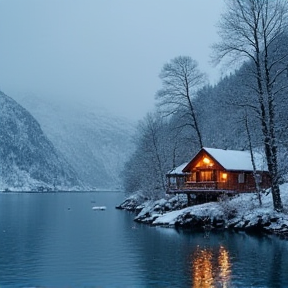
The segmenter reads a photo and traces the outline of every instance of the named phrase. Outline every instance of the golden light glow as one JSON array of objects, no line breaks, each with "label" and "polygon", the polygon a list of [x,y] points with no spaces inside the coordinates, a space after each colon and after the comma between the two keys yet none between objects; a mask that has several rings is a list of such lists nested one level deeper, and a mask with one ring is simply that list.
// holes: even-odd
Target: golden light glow
[{"label": "golden light glow", "polygon": [[219,253],[214,254],[212,251],[205,249],[202,250],[198,248],[193,257],[193,265],[192,269],[193,285],[194,288],[202,288],[225,287],[223,288],[229,287],[231,275],[231,266],[228,251],[222,246],[219,247]]},{"label": "golden light glow", "polygon": [[209,168],[213,166],[214,165],[213,161],[209,158],[207,157],[203,157],[196,165],[195,167],[201,167],[205,168],[209,167]]},{"label": "golden light glow", "polygon": [[222,173],[222,178],[225,182],[227,179],[227,173]]},{"label": "golden light glow", "polygon": [[229,254],[227,250],[222,246],[220,246],[219,254],[218,259],[219,271],[219,279],[222,284],[222,287],[228,287],[231,275],[231,266],[229,258]]},{"label": "golden light glow", "polygon": [[210,163],[210,159],[206,157],[203,159],[203,162],[208,165]]},{"label": "golden light glow", "polygon": [[212,256],[212,252],[205,249],[206,250],[197,250],[194,257],[193,264],[193,287],[196,288],[209,288],[214,287],[213,283],[214,281],[213,277]]}]

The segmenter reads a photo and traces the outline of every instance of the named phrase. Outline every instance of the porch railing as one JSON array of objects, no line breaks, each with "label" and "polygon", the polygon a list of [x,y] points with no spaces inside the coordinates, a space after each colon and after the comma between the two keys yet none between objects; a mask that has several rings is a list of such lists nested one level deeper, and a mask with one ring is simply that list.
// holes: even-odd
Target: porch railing
[{"label": "porch railing", "polygon": [[194,182],[186,181],[188,182],[179,183],[175,184],[177,183],[170,184],[169,188],[173,190],[189,190],[193,189],[206,190],[213,190],[218,189],[218,182],[214,181],[200,182]]},{"label": "porch railing", "polygon": [[187,182],[171,184],[170,185],[167,190],[169,192],[184,191],[182,192],[194,190],[197,191],[205,191],[209,190],[213,191],[218,190],[232,190],[236,192],[237,191],[251,191],[255,190],[255,187],[247,186],[249,185],[243,185],[242,183],[242,186],[238,185],[231,185],[231,183],[224,182],[212,181],[195,182],[185,181]]},{"label": "porch railing", "polygon": [[214,181],[196,182],[192,182],[189,181],[185,182],[182,188],[183,189],[189,189],[194,188],[192,189],[207,190],[217,190],[218,188],[218,182]]}]

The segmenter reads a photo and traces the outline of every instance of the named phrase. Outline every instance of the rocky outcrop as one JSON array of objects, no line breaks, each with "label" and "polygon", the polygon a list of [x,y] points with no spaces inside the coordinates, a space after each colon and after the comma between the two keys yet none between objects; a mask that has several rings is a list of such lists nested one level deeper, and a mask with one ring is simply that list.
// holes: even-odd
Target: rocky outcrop
[{"label": "rocky outcrop", "polygon": [[[288,213],[279,213],[273,210],[273,206],[271,202],[272,195],[263,193],[262,198],[263,205],[259,206],[256,195],[250,193],[245,195],[244,193],[237,197],[226,199],[224,201],[208,203],[186,207],[186,201],[179,200],[178,196],[168,199],[163,199],[155,201],[147,201],[135,207],[137,214],[135,221],[152,225],[156,225],[169,227],[182,228],[193,230],[197,230],[201,229],[207,231],[219,229],[232,229],[237,231],[242,230],[251,233],[257,233],[261,232],[277,234],[288,239]],[[288,211],[288,198],[286,193],[282,193],[282,201],[284,205],[285,211]],[[286,185],[282,185],[281,191],[286,190]]]},{"label": "rocky outcrop", "polygon": [[271,215],[269,214],[260,214],[262,213],[253,214],[253,217],[249,217],[249,215],[240,219],[236,217],[227,222],[226,227],[232,229],[237,230],[241,230],[252,233],[257,232],[263,232],[280,235],[288,238],[288,219],[287,214],[279,213],[276,212]]},{"label": "rocky outcrop", "polygon": [[117,209],[125,210],[135,212],[140,212],[144,207],[143,202],[144,204],[147,199],[139,192],[130,196],[121,203],[120,205],[116,206],[116,210]]}]

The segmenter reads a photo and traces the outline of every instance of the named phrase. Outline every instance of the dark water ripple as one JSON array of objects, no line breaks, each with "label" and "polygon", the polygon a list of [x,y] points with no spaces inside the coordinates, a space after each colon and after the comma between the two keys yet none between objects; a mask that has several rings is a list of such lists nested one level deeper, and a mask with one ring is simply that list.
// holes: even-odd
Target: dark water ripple
[{"label": "dark water ripple", "polygon": [[[288,287],[288,242],[271,236],[260,237],[248,235],[244,233],[210,233],[209,237],[205,237],[205,233],[191,233],[187,231],[148,226],[133,222],[134,215],[114,208],[124,197],[122,193],[116,192],[85,193],[49,193],[45,194],[13,193],[0,193],[0,288],[29,287],[78,287],[193,287]],[[106,211],[95,211],[91,208],[96,205],[108,207]]]}]

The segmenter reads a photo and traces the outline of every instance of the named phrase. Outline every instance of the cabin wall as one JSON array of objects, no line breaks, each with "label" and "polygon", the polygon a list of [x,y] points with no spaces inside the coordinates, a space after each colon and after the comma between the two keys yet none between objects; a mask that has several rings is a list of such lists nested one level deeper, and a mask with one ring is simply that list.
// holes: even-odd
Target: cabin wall
[{"label": "cabin wall", "polygon": [[[191,176],[187,175],[186,176],[182,175],[169,175],[167,183],[168,184],[167,191],[172,190],[181,190],[186,191],[190,189],[193,190],[199,190],[199,192],[202,190],[227,190],[237,192],[248,192],[256,190],[256,186],[253,174],[252,172],[247,172],[237,171],[233,172],[229,171],[221,170],[213,170],[213,179],[210,181],[203,181],[203,179],[196,179],[195,174],[192,182]],[[261,172],[261,180],[259,184],[260,188],[265,189],[271,187],[271,182],[270,177],[268,172]],[[223,178],[223,174],[226,174],[226,179]],[[199,172],[202,170],[198,170]],[[207,169],[204,170],[207,171]]]},{"label": "cabin wall", "polygon": [[[225,170],[225,168],[205,151],[201,150],[182,170],[183,174],[171,174],[167,175],[168,179],[168,186],[167,191],[177,190],[181,190],[181,193],[192,192],[212,191],[217,192],[226,191],[227,193],[234,192],[247,192],[256,191],[256,186],[254,177],[252,171],[237,171]],[[268,172],[260,172],[259,175],[261,180],[259,184],[261,189],[271,187],[270,177]]]},{"label": "cabin wall", "polygon": [[[239,171],[235,172],[227,172],[227,181],[218,182],[218,189],[233,190],[233,191],[244,192],[254,191],[256,190],[256,186],[254,176],[252,172],[244,172]],[[261,174],[259,186],[262,189],[266,189],[270,187],[271,187],[271,183],[270,178],[268,173],[264,172]]]},{"label": "cabin wall", "polygon": [[230,190],[239,191],[237,192],[246,191],[250,191],[255,190],[256,187],[254,179],[252,174],[251,173],[233,172],[229,172],[228,174],[226,186],[226,189]]},{"label": "cabin wall", "polygon": [[185,180],[184,175],[178,175],[174,174],[176,175],[169,175],[167,178],[167,188],[170,189],[180,189],[184,186],[185,182]]}]

